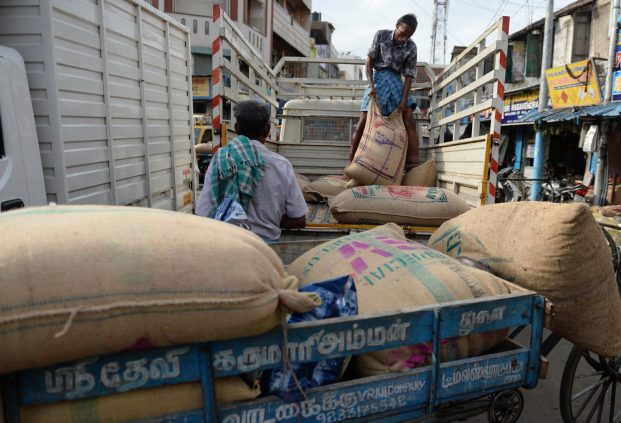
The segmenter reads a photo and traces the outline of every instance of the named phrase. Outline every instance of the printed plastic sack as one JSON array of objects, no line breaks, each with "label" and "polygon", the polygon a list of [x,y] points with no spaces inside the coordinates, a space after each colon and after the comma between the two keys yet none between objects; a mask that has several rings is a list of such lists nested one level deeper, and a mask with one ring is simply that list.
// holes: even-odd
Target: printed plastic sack
[{"label": "printed plastic sack", "polygon": [[[303,399],[292,373],[294,372],[301,388],[305,390],[309,388],[326,385],[337,382],[346,358],[335,358],[298,365],[293,365],[290,370],[283,375],[283,370],[279,369],[268,373],[269,380],[268,391],[272,394],[276,394],[283,399],[289,401],[299,401]],[[316,293],[321,299],[321,305],[309,312],[292,314],[288,321],[289,324],[299,322],[320,320],[329,318],[353,316],[358,314],[356,289],[353,277],[347,276],[332,280],[308,285],[300,289],[301,292]]]},{"label": "printed plastic sack", "polygon": [[366,123],[362,137],[353,160],[345,170],[345,174],[349,177],[356,180],[360,185],[399,185],[402,179],[407,148],[407,135],[401,114],[396,110],[388,117],[383,117],[374,98],[369,103],[369,108]]},{"label": "printed plastic sack", "polygon": [[[388,312],[414,307],[507,294],[510,290],[501,279],[489,273],[468,266],[450,257],[416,242],[409,242],[406,238],[403,229],[394,224],[389,224],[366,231],[331,240],[313,248],[290,264],[287,271],[298,277],[302,286],[346,274],[355,274],[359,313],[363,315]],[[429,362],[431,350],[428,344],[417,344],[359,355],[353,362],[354,368],[360,377],[410,369]],[[445,361],[480,355],[504,340],[508,330],[504,329],[482,333],[470,333],[466,336],[447,339],[441,343],[440,360]]]}]

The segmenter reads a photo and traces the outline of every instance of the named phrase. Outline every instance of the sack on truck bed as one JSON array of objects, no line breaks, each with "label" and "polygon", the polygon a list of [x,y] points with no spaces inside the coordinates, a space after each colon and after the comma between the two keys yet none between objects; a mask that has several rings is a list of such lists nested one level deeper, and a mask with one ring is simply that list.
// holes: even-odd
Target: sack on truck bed
[{"label": "sack on truck bed", "polygon": [[554,304],[555,315],[552,320],[552,330],[578,345],[605,356],[621,356],[621,301],[616,283],[609,249],[601,229],[594,219],[588,206],[581,204],[558,204],[535,202],[501,204],[478,208],[445,223],[430,237],[429,246],[455,257],[465,257],[482,263],[492,268],[500,276],[525,288],[538,292],[551,300]]},{"label": "sack on truck bed", "polygon": [[[196,382],[160,387],[117,394],[50,404],[44,404],[20,407],[20,413],[21,421],[25,423],[44,423],[61,422],[65,423],[142,421],[150,418],[202,409],[204,405],[202,388],[200,383]],[[251,388],[239,377],[228,377],[216,380],[215,387],[216,402],[220,404],[257,398],[260,394],[259,387]]]},{"label": "sack on truck bed", "polygon": [[452,218],[468,211],[470,207],[453,192],[439,188],[419,187],[391,185],[387,186],[366,186],[353,188],[345,191],[334,198],[330,201],[331,211],[335,219],[342,223],[367,223],[372,224],[395,223],[405,225],[439,225]]},{"label": "sack on truck bed", "polygon": [[309,202],[322,202],[335,196],[342,192],[346,189],[347,182],[342,175],[331,175],[327,176],[323,176],[307,184],[302,190],[305,200]]},{"label": "sack on truck bed", "polygon": [[[371,230],[329,241],[307,252],[289,265],[288,271],[297,276],[303,285],[346,274],[354,273],[357,277],[358,309],[360,315],[397,310],[452,301],[506,294],[510,291],[502,280],[486,272],[466,266],[454,259],[415,242],[408,242],[402,229],[394,224],[388,224]],[[430,349],[426,343],[412,346],[376,352],[356,357],[359,376],[365,376],[412,368],[429,361]],[[484,332],[444,341],[441,348],[443,360],[450,360],[483,353],[502,341],[507,334],[506,330]]]},{"label": "sack on truck bed", "polygon": [[[27,209],[0,214],[0,232],[7,241],[0,244],[0,374],[21,369],[39,367],[85,357],[122,351],[137,346],[162,346],[249,336],[263,333],[281,324],[281,305],[295,311],[309,311],[320,302],[313,294],[298,292],[297,278],[286,275],[282,262],[270,247],[249,231],[211,219],[160,210],[124,207],[59,206]],[[211,251],[217,259],[205,260],[205,251]]]},{"label": "sack on truck bed", "polygon": [[425,162],[407,172],[403,178],[402,185],[407,186],[414,186],[435,187],[437,182],[437,174],[435,162],[433,159]]},{"label": "sack on truck bed", "polygon": [[371,99],[365,127],[361,140],[351,164],[345,170],[345,174],[349,177],[356,180],[360,185],[400,185],[403,175],[407,148],[407,135],[401,114],[396,110],[388,117],[382,116],[375,99]]}]

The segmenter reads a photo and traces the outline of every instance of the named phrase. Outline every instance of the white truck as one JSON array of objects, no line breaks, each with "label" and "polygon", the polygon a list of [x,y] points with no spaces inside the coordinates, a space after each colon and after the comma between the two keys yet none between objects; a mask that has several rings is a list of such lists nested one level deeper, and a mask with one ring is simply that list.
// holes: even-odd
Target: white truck
[{"label": "white truck", "polygon": [[138,0],[109,0],[97,2],[82,0],[5,0],[0,3],[0,192],[0,204],[3,211],[18,207],[50,204],[75,204],[132,205],[188,212],[192,212],[195,195],[193,160],[191,81],[191,54],[188,30],[163,13]]},{"label": "white truck", "polygon": [[[219,31],[213,49],[214,130],[227,119],[229,129],[235,126],[230,106],[243,99],[252,98],[273,105],[274,129],[278,124],[276,113],[280,101],[289,100],[284,106],[278,138],[267,143],[270,148],[288,158],[297,172],[310,176],[341,174],[348,160],[351,133],[359,115],[359,106],[367,81],[311,77],[319,73],[310,70],[309,66],[321,67],[324,71],[335,64],[364,65],[363,59],[284,57],[273,69],[269,68],[231,20],[215,5],[213,26]],[[438,186],[455,192],[470,205],[474,207],[494,202],[501,117],[503,111],[504,83],[507,58],[509,18],[503,17],[485,31],[437,76],[427,64],[420,63],[420,74],[427,74],[427,81],[419,80],[412,91],[432,103],[427,114],[419,116],[420,158],[425,160],[434,158],[438,174]],[[219,146],[219,135],[214,135],[214,146]],[[226,48],[230,54],[222,54]],[[241,69],[241,61],[247,66]]]}]

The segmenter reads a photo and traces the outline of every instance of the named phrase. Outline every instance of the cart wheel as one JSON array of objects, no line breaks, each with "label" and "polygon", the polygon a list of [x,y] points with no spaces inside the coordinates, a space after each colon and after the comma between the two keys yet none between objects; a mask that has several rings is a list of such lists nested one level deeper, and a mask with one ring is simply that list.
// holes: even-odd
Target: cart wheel
[{"label": "cart wheel", "polygon": [[560,387],[560,406],[563,423],[594,422],[621,422],[621,395],[617,397],[617,386],[621,381],[619,370],[621,363],[621,359],[610,360],[574,346],[568,357],[563,374]]},{"label": "cart wheel", "polygon": [[491,423],[513,423],[517,422],[522,412],[524,404],[524,398],[522,393],[517,389],[510,389],[508,390],[504,390],[493,396],[488,410],[488,421]]}]

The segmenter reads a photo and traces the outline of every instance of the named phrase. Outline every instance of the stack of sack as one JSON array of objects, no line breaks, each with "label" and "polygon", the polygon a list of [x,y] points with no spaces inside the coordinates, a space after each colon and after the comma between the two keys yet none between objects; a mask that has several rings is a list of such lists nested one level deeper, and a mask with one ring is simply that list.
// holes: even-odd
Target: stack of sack
[{"label": "stack of sack", "polygon": [[457,258],[467,258],[485,264],[501,277],[523,287],[540,293],[554,303],[554,313],[551,329],[576,345],[608,357],[621,356],[621,302],[613,268],[610,249],[601,229],[593,217],[590,208],[583,204],[556,204],[544,202],[522,202],[501,204],[474,209],[442,225],[430,238],[428,246]]},{"label": "stack of sack", "polygon": [[[232,225],[187,214],[131,207],[60,206],[33,208],[0,214],[0,232],[6,241],[0,245],[0,374],[31,368],[37,368],[87,357],[146,347],[157,347],[251,336],[269,331],[281,323],[283,310],[305,312],[314,308],[321,302],[316,294],[299,292],[297,279],[286,274],[282,262],[269,246],[250,232]],[[132,420],[202,408],[202,392],[199,382],[119,394],[69,403],[23,407],[23,422],[80,421],[88,414],[89,420],[116,421]],[[217,379],[215,386],[217,401],[221,403],[253,398],[260,394],[259,389],[248,385],[238,377]]]},{"label": "stack of sack", "polygon": [[[469,267],[454,259],[418,243],[407,241],[403,230],[395,224],[388,224],[367,231],[329,241],[310,250],[289,265],[288,272],[298,277],[302,286],[346,274],[354,274],[358,296],[358,310],[361,315],[373,313],[394,311],[432,304],[506,294],[511,292],[503,280],[489,273]],[[358,376],[362,377],[412,368],[429,363],[431,350],[427,343],[361,355],[355,359]],[[443,341],[441,348],[441,360],[450,360],[482,354],[505,339],[507,333],[506,329],[479,334],[475,334]]]}]

